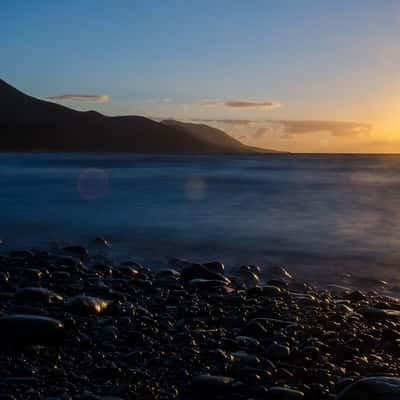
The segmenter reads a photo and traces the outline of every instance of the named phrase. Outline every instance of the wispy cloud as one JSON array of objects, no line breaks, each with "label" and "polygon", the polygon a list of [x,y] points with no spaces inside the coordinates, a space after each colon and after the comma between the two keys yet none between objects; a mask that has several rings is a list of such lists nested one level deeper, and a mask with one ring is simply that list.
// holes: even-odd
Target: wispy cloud
[{"label": "wispy cloud", "polygon": [[369,134],[373,127],[371,124],[349,121],[329,121],[307,120],[260,120],[238,119],[193,119],[194,122],[201,122],[213,124],[224,125],[234,128],[246,129],[246,134],[258,139],[271,134],[282,137],[289,138],[304,134],[319,133],[327,133],[332,136],[341,137],[354,137]]},{"label": "wispy cloud", "polygon": [[329,132],[333,136],[356,136],[370,132],[372,128],[371,124],[357,122],[341,121],[320,121],[310,120],[306,121],[284,120],[275,122],[282,125],[286,133],[295,135],[298,134],[303,134],[317,132]]},{"label": "wispy cloud", "polygon": [[103,94],[99,95],[77,94],[62,94],[64,95],[52,96],[46,97],[46,99],[56,101],[79,101],[86,102],[105,103],[109,101],[109,95]]},{"label": "wispy cloud", "polygon": [[150,98],[145,100],[146,103],[172,103],[172,99],[170,98]]},{"label": "wispy cloud", "polygon": [[241,109],[270,109],[279,107],[282,105],[278,102],[274,101],[258,101],[236,100],[227,101],[216,99],[205,99],[200,101],[200,104],[204,106],[223,106],[228,108]]},{"label": "wispy cloud", "polygon": [[281,104],[277,102],[271,101],[258,102],[252,101],[228,101],[223,104],[227,107],[234,108],[256,108],[267,109],[279,107],[281,106]]}]

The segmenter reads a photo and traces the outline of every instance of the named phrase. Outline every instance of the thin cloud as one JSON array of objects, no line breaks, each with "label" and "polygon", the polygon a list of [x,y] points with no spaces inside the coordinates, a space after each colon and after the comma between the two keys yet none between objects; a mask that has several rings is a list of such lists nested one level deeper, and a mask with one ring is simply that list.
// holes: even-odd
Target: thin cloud
[{"label": "thin cloud", "polygon": [[259,102],[249,101],[229,101],[224,103],[225,107],[236,108],[250,108],[255,109],[253,108],[269,109],[279,107],[281,106],[280,103],[272,101]]},{"label": "thin cloud", "polygon": [[369,133],[372,128],[371,124],[357,122],[341,121],[318,121],[310,120],[306,121],[285,120],[274,122],[282,125],[286,133],[291,135],[304,134],[318,132],[329,132],[333,136],[339,136],[343,137],[348,136],[356,136]]},{"label": "thin cloud", "polygon": [[146,103],[172,103],[172,99],[170,98],[150,98],[145,100]]},{"label": "thin cloud", "polygon": [[56,101],[79,101],[86,102],[105,103],[109,101],[109,95],[104,94],[98,95],[76,94],[64,94],[62,95],[46,97],[46,99]]},{"label": "thin cloud", "polygon": [[245,126],[253,123],[255,122],[251,120],[239,119],[217,119],[197,118],[192,118],[190,119],[192,122],[207,123],[220,123],[229,125],[240,126]]},{"label": "thin cloud", "polygon": [[217,99],[205,99],[200,101],[201,105],[210,107],[217,106],[223,106],[228,108],[241,109],[270,109],[279,107],[282,105],[278,102],[274,101],[255,101],[239,100],[225,101]]},{"label": "thin cloud", "polygon": [[265,136],[273,134],[286,138],[292,138],[299,135],[314,133],[326,133],[336,137],[353,137],[367,135],[372,131],[373,126],[367,123],[348,121],[329,121],[307,120],[256,120],[234,119],[194,119],[193,121],[222,125],[226,125],[232,128],[239,128],[248,130],[246,134],[256,139],[260,139]]}]

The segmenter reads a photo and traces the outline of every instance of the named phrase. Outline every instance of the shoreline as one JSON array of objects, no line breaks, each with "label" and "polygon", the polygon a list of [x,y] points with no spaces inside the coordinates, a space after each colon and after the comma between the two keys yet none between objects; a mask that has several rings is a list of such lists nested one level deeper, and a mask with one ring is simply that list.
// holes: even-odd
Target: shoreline
[{"label": "shoreline", "polygon": [[[255,266],[246,266],[227,272],[221,262],[197,264],[177,259],[171,260],[170,268],[155,271],[129,260],[117,265],[98,257],[90,257],[83,246],[70,246],[57,253],[18,251],[0,257],[0,311],[1,364],[0,393],[26,399],[48,398],[67,399],[198,399],[206,397],[213,399],[356,399],[364,389],[377,400],[388,383],[382,376],[400,376],[400,303],[399,299],[371,292],[348,289],[337,285],[321,290],[299,280],[284,268],[274,267],[260,279],[261,271]],[[400,378],[390,381],[395,394],[400,396]]]}]

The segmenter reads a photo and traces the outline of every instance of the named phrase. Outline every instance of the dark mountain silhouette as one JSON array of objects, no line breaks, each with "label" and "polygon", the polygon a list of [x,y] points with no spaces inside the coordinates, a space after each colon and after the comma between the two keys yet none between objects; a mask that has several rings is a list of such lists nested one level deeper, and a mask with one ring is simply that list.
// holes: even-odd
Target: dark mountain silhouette
[{"label": "dark mountain silhouette", "polygon": [[248,146],[245,145],[236,139],[235,139],[222,130],[215,128],[209,126],[204,124],[197,124],[178,121],[170,119],[162,121],[163,124],[183,129],[184,130],[192,135],[197,138],[205,141],[214,146],[228,146],[234,151],[241,153],[245,147],[245,152],[268,153],[280,153],[277,151]]},{"label": "dark mountain silhouette", "polygon": [[205,125],[190,124],[172,121],[157,122],[141,116],[128,116],[108,117],[94,111],[82,112],[71,109],[58,104],[42,100],[26,95],[0,79],[0,150],[25,151],[63,151],[160,153],[244,153],[269,152],[269,150],[257,149],[246,146],[231,137],[224,132]]}]

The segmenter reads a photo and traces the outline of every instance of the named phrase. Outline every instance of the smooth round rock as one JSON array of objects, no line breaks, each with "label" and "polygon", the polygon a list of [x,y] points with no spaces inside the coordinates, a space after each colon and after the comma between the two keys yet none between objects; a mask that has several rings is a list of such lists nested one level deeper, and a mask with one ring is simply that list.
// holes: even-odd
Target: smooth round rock
[{"label": "smooth round rock", "polygon": [[18,289],[14,297],[15,300],[20,303],[31,303],[29,302],[38,303],[42,303],[46,304],[56,302],[63,302],[63,297],[56,293],[45,288],[37,287],[28,287],[24,288]]},{"label": "smooth round rock", "polygon": [[269,389],[267,398],[271,400],[293,400],[304,399],[304,393],[300,391],[288,388],[282,387],[273,387]]},{"label": "smooth round rock", "polygon": [[336,400],[396,400],[400,399],[400,378],[387,377],[381,376],[383,377],[371,377],[360,379],[347,387],[337,395]]},{"label": "smooth round rock", "polygon": [[207,269],[213,272],[219,273],[222,274],[224,273],[225,267],[223,263],[216,261],[212,262],[210,262],[202,264],[207,268]]},{"label": "smooth round rock", "polygon": [[13,314],[1,317],[0,318],[0,337],[3,345],[12,344],[37,345],[53,345],[61,343],[63,341],[65,334],[63,322],[55,319],[42,316],[22,314]]},{"label": "smooth round rock", "polygon": [[209,375],[203,374],[204,375],[199,375],[193,378],[192,383],[194,389],[199,391],[203,393],[211,393],[209,394],[219,393],[230,389],[234,380],[234,379],[230,377],[222,376]]},{"label": "smooth round rock", "polygon": [[374,321],[395,320],[399,320],[400,318],[400,310],[384,309],[377,308],[371,307],[366,307],[358,310],[358,312],[364,316],[368,321]]},{"label": "smooth round rock", "polygon": [[241,283],[244,284],[247,288],[251,288],[257,286],[260,282],[260,277],[254,272],[250,270],[245,268],[241,268],[238,272],[238,278]]},{"label": "smooth round rock", "polygon": [[70,312],[83,315],[98,314],[102,313],[108,306],[108,302],[105,301],[99,298],[83,295],[77,295],[72,298],[67,302],[66,307]]},{"label": "smooth round rock", "polygon": [[192,264],[182,270],[181,275],[181,280],[186,281],[190,281],[194,279],[219,280],[224,282],[230,283],[228,278],[221,274],[211,271],[204,266],[199,264]]},{"label": "smooth round rock", "polygon": [[82,259],[86,258],[89,254],[87,249],[84,246],[78,245],[74,246],[67,246],[62,249],[64,251],[78,257]]},{"label": "smooth round rock", "polygon": [[290,354],[290,349],[286,346],[278,344],[272,343],[267,349],[266,353],[267,357],[278,360],[285,360],[289,358]]}]

